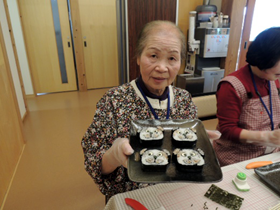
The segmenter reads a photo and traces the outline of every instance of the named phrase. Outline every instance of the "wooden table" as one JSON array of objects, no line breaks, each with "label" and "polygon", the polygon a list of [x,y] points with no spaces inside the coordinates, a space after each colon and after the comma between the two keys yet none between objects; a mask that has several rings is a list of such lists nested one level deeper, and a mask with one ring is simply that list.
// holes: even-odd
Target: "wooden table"
[{"label": "wooden table", "polygon": [[[158,184],[145,188],[118,194],[111,198],[105,207],[105,210],[115,209],[126,210],[132,210],[132,208],[125,203],[125,198],[132,198],[137,200],[146,206],[150,210],[154,210],[159,208],[169,210],[204,209],[205,204],[209,210],[216,209],[221,210],[226,208],[217,203],[212,201],[204,196],[212,183],[203,184],[199,183],[176,183],[170,183]],[[280,161],[280,152],[279,152],[235,164],[222,167],[223,176],[223,180],[214,184],[224,190],[244,198],[244,200],[240,209],[249,210],[251,209],[266,210],[276,205],[280,202],[280,197],[272,190],[255,174],[254,169],[246,169],[245,167],[248,163],[256,161],[270,160],[274,162]],[[232,182],[232,181],[239,171],[247,174],[247,182],[250,186],[250,190],[246,192],[238,191]]]}]

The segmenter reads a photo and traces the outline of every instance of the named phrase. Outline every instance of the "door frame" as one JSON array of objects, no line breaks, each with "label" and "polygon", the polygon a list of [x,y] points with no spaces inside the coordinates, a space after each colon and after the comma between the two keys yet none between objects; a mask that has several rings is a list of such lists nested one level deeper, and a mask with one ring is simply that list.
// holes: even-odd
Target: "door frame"
[{"label": "door frame", "polygon": [[246,11],[243,27],[239,54],[238,61],[238,68],[236,69],[239,69],[247,64],[246,59],[246,55],[249,47],[252,42],[249,40],[250,36],[251,29],[254,11],[255,5],[256,0],[247,0]]},{"label": "door frame", "polygon": [[[17,71],[19,78],[20,85],[23,98],[24,104],[26,111],[26,112],[22,118],[22,122],[24,120],[26,115],[27,115],[29,111],[26,99],[26,95],[24,87],[24,83],[23,82],[21,70],[19,62],[18,54],[15,41],[13,30],[12,26],[11,21],[10,15],[7,2],[9,0],[3,0],[5,12],[6,12],[6,16],[9,29],[10,35],[11,40],[14,54],[17,70]],[[32,85],[33,87],[33,83],[32,81]]]},{"label": "door frame", "polygon": [[72,32],[74,39],[73,44],[75,51],[76,71],[78,83],[78,87],[79,91],[87,91],[87,85],[85,67],[84,55],[83,46],[83,40],[81,24],[80,15],[79,5],[78,0],[67,0],[70,4],[71,19],[72,25]]}]

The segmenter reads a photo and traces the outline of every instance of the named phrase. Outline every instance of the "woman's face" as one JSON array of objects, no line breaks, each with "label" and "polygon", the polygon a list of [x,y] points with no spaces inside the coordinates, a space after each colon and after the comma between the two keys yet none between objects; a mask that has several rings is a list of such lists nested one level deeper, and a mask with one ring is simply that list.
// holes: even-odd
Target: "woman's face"
[{"label": "woman's face", "polygon": [[278,61],[275,66],[269,69],[264,70],[266,71],[261,71],[262,73],[261,78],[268,80],[273,81],[280,78],[280,61]]},{"label": "woman's face", "polygon": [[146,86],[150,92],[156,95],[162,95],[166,87],[170,85],[174,80],[180,68],[181,62],[181,43],[178,34],[175,30],[169,29],[162,31],[156,31],[152,32],[147,39],[145,48],[143,50],[141,56],[137,58],[137,63],[140,67],[140,72],[143,80]]}]

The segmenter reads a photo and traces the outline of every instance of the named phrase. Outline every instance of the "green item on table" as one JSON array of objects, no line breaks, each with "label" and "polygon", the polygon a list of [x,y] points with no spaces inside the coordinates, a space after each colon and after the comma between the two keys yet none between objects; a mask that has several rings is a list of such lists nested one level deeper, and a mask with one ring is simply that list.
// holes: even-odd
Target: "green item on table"
[{"label": "green item on table", "polygon": [[247,177],[245,173],[241,172],[240,171],[237,175],[232,181],[235,186],[239,191],[243,191],[245,192],[250,190],[250,187],[247,182]]},{"label": "green item on table", "polygon": [[241,206],[244,199],[236,195],[229,193],[229,192],[222,189],[213,184],[212,184],[205,194],[204,196],[221,205],[229,209],[232,209],[239,210]]}]

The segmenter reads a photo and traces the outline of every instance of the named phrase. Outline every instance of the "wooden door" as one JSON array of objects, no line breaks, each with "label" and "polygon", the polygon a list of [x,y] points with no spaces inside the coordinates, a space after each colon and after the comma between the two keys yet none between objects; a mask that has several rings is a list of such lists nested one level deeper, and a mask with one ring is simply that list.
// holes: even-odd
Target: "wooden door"
[{"label": "wooden door", "polygon": [[156,20],[167,20],[171,21],[175,23],[176,21],[176,6],[177,0],[127,0],[128,33],[129,57],[129,81],[130,81],[136,78],[140,75],[140,71],[139,67],[136,62],[135,55],[135,51],[137,38],[140,31],[145,24],[151,21]]},{"label": "wooden door", "polygon": [[[70,27],[69,22],[67,1],[57,0],[57,4],[59,16],[58,17],[61,29],[61,36],[63,47],[63,49],[57,47],[57,42],[56,37],[59,32],[55,30],[51,0],[26,0],[22,1],[18,1],[23,29],[31,73],[36,94],[37,93],[44,93],[77,90],[75,70]],[[60,61],[58,51],[63,52],[60,58],[64,58],[64,69]],[[66,80],[62,75],[66,76]],[[64,73],[60,72],[64,70]]]},{"label": "wooden door", "polygon": [[119,86],[118,52],[117,39],[116,0],[79,0],[80,18],[82,35],[84,47],[84,57],[86,76],[87,88],[90,89]]},{"label": "wooden door", "polygon": [[240,51],[238,65],[238,69],[246,65],[247,64],[246,60],[246,56],[248,49],[249,45],[250,47],[251,41],[249,40],[250,36],[250,33],[251,29],[254,10],[256,0],[247,0],[247,6],[245,18],[243,28],[242,38],[240,47]]}]

